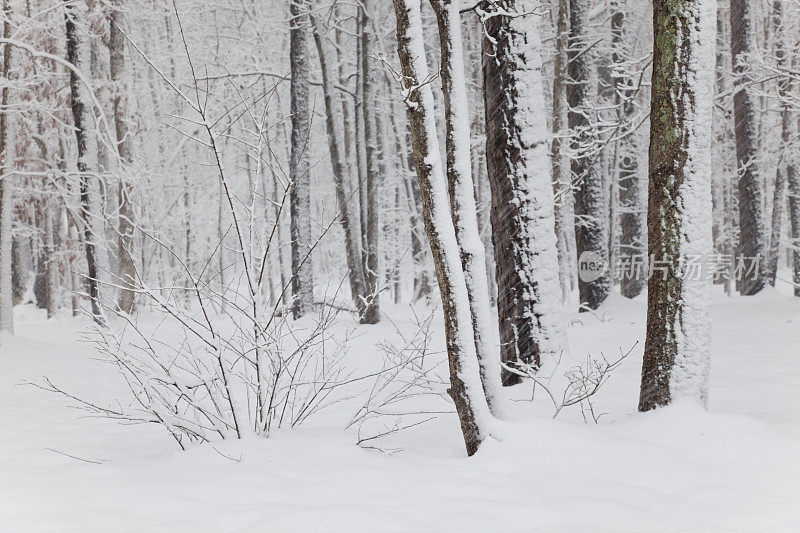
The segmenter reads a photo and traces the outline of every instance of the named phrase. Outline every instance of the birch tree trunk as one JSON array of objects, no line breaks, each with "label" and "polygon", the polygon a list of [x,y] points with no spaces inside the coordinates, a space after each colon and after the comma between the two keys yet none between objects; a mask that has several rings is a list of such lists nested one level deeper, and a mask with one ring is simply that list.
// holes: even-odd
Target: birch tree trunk
[{"label": "birch tree trunk", "polygon": [[313,271],[311,258],[309,254],[311,247],[311,237],[310,170],[308,158],[308,145],[310,133],[309,94],[309,74],[307,32],[308,22],[307,3],[303,0],[290,0],[290,17],[291,117],[292,121],[290,167],[290,210],[292,273],[293,316],[299,319],[313,308]]},{"label": "birch tree trunk", "polygon": [[128,126],[129,101],[127,93],[129,76],[126,68],[125,57],[124,19],[121,9],[121,0],[115,0],[109,12],[110,24],[109,34],[110,74],[114,89],[112,100],[118,154],[121,162],[118,192],[119,211],[118,246],[117,256],[118,260],[117,276],[122,287],[117,302],[119,309],[126,313],[131,313],[135,306],[135,297],[134,286],[136,271],[133,256],[134,218],[128,172],[133,160],[132,135]]},{"label": "birch tree trunk", "polygon": [[[98,325],[105,326],[105,319],[100,300],[98,261],[98,248],[103,227],[100,213],[99,198],[98,140],[95,119],[92,112],[92,103],[89,89],[73,70],[70,70],[71,107],[78,150],[77,168],[80,175],[81,214],[84,227],[84,241],[92,317]],[[88,6],[82,2],[70,2],[65,0],[66,39],[67,43],[67,60],[83,73],[88,73],[90,64],[90,48],[85,36],[77,26],[77,21],[87,22]]]},{"label": "birch tree trunk", "polygon": [[[592,113],[594,84],[590,83],[593,76],[594,66],[587,36],[589,22],[588,17],[588,0],[570,0],[569,82],[567,92],[569,107],[569,124],[573,137],[573,159],[571,165],[573,182],[575,186],[576,246],[579,264],[579,290],[581,310],[596,309],[603,303],[609,294],[611,282],[609,269],[607,264],[608,252],[608,228],[604,185],[599,166],[603,159],[595,154],[596,140],[590,120]],[[588,268],[593,264],[598,264],[596,268]]]},{"label": "birch tree trunk", "polygon": [[615,94],[619,127],[617,135],[622,136],[617,144],[617,185],[619,193],[620,255],[621,264],[630,266],[624,268],[620,283],[621,294],[628,298],[635,298],[646,288],[646,270],[637,268],[645,257],[646,225],[645,210],[641,197],[641,188],[637,158],[639,149],[632,122],[635,117],[635,109],[633,100],[635,93],[633,81],[628,72],[629,56],[626,41],[626,18],[624,2],[616,0],[611,3],[613,11],[611,22]]},{"label": "birch tree trunk", "polygon": [[[497,8],[514,14],[494,16],[487,19],[483,47],[484,95],[485,101],[488,175],[492,191],[492,208],[491,215],[498,285],[498,311],[500,327],[501,360],[511,366],[520,363],[539,366],[546,355],[558,355],[565,347],[565,340],[555,228],[552,176],[541,69],[542,65],[538,21],[533,14],[538,3],[533,0],[506,0],[495,4]],[[513,384],[520,380],[516,374],[504,370],[503,384]]]},{"label": "birch tree trunk", "polygon": [[377,324],[380,320],[380,259],[379,250],[380,222],[379,218],[380,206],[379,194],[381,178],[378,166],[378,129],[375,115],[374,88],[370,56],[374,37],[367,8],[374,9],[376,2],[366,2],[362,9],[361,40],[362,82],[362,112],[364,124],[364,141],[366,162],[365,173],[366,183],[362,185],[366,193],[366,203],[361,213],[366,213],[365,268],[367,308],[361,320],[364,324]]},{"label": "birch tree trunk", "polygon": [[313,33],[321,68],[323,89],[326,111],[326,124],[329,143],[329,148],[338,204],[345,240],[345,250],[352,296],[360,316],[366,311],[366,288],[365,275],[361,258],[360,246],[361,240],[357,219],[353,217],[352,203],[346,192],[346,181],[348,174],[343,159],[346,153],[343,148],[338,122],[333,91],[333,79],[327,59],[328,55],[324,45],[322,29],[319,21],[316,17],[312,17]]},{"label": "birch tree trunk", "polygon": [[[10,88],[4,85],[0,99],[0,158],[2,158],[0,182],[0,332],[14,333],[13,313],[12,260],[13,237],[12,233],[13,221],[13,196],[14,144],[13,125],[9,118]],[[5,17],[3,28],[3,36],[6,40],[12,35],[11,19],[12,14],[10,0],[3,0],[3,10]],[[2,75],[4,80],[9,80],[9,75],[13,58],[11,45],[4,44]]]},{"label": "birch tree trunk", "polygon": [[484,392],[492,414],[501,418],[506,416],[501,380],[499,351],[496,344],[497,326],[491,309],[487,279],[485,250],[479,232],[470,154],[470,118],[466,85],[464,76],[465,68],[463,56],[460,8],[461,0],[430,0],[438,21],[441,50],[441,74],[444,99],[446,134],[446,173],[450,197],[450,207],[461,259],[471,311],[474,339]]},{"label": "birch tree trunk", "polygon": [[429,79],[422,26],[420,0],[393,0],[396,14],[398,50],[403,76],[403,92],[411,125],[413,152],[422,198],[424,223],[430,244],[442,298],[451,387],[448,391],[454,402],[459,418],[468,455],[473,455],[484,440],[489,436],[493,419],[482,386],[476,353],[469,298],[453,221],[451,217],[447,186],[442,167],[434,113],[434,101],[431,87],[423,82]]},{"label": "birch tree trunk", "polygon": [[745,259],[748,269],[752,268],[756,271],[737,280],[742,295],[754,295],[765,287],[765,265],[766,239],[763,209],[764,194],[758,155],[758,123],[756,115],[756,102],[750,86],[751,77],[745,64],[748,60],[747,55],[755,51],[752,33],[752,6],[750,0],[731,0],[730,5],[731,35],[731,57],[738,88],[734,94],[734,116],[737,160],[739,172],[739,213],[740,239],[737,254]]},{"label": "birch tree trunk", "polygon": [[689,265],[706,263],[712,251],[711,218],[711,151],[716,0],[679,0],[674,2],[656,2],[654,6],[654,48],[651,111],[649,185],[648,246],[655,270],[648,283],[648,316],[639,410],[647,411],[680,399],[690,399],[706,405],[710,341],[710,283],[705,272],[695,270]]}]

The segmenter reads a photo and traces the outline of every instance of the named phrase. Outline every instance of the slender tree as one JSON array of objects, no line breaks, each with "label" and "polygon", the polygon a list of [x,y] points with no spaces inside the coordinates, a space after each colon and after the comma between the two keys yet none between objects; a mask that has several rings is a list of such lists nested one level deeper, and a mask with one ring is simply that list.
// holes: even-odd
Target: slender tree
[{"label": "slender tree", "polygon": [[[794,120],[790,101],[790,79],[786,76],[782,76],[778,82],[778,97],[781,103],[781,137],[780,160],[776,170],[776,175],[772,208],[772,218],[767,270],[768,281],[773,287],[776,283],[784,209],[788,169],[794,165],[791,159],[791,142],[793,134],[793,124]],[[775,0],[773,6],[773,14],[772,21],[775,40],[775,58],[779,69],[787,69],[787,63],[783,16],[783,0]]]},{"label": "slender tree", "polygon": [[134,226],[133,203],[128,173],[133,160],[132,134],[129,130],[129,119],[130,105],[127,93],[128,75],[125,58],[124,16],[121,10],[121,0],[114,0],[109,12],[110,25],[108,46],[110,57],[110,75],[114,88],[112,103],[118,155],[121,166],[121,172],[118,190],[119,216],[117,262],[117,275],[122,286],[117,304],[122,312],[131,313],[135,305],[134,285],[136,272],[133,256],[134,252],[133,248]]},{"label": "slender tree", "polygon": [[333,79],[327,59],[328,55],[326,50],[321,23],[317,17],[312,17],[313,33],[321,68],[323,89],[326,111],[326,125],[329,143],[329,149],[335,185],[336,193],[345,240],[345,249],[351,292],[360,316],[366,311],[366,284],[360,249],[361,239],[357,221],[358,217],[353,214],[351,198],[347,194],[346,189],[348,174],[343,158],[346,154],[343,147],[336,111],[334,96]]},{"label": "slender tree", "polygon": [[90,89],[78,76],[75,69],[85,74],[89,72],[90,58],[91,51],[87,37],[78,27],[79,21],[86,23],[89,10],[84,1],[74,2],[65,0],[65,10],[67,53],[67,59],[75,68],[70,70],[70,83],[71,107],[78,150],[77,168],[80,175],[81,216],[83,225],[84,241],[92,317],[97,324],[104,325],[105,321],[100,299],[99,281],[98,256],[103,226],[100,212],[98,150],[97,128],[92,110],[93,106],[90,94]]},{"label": "slender tree", "polygon": [[654,6],[654,39],[650,139],[648,247],[655,273],[649,278],[647,327],[639,410],[647,411],[679,399],[692,399],[703,404],[707,403],[707,385],[710,345],[710,285],[706,273],[693,267],[705,263],[712,251],[711,220],[711,148],[716,0],[677,0],[670,2],[656,2]]},{"label": "slender tree", "polygon": [[553,183],[555,198],[555,225],[559,264],[559,277],[562,289],[562,299],[566,304],[569,300],[574,284],[575,265],[572,257],[575,253],[575,238],[574,207],[568,150],[568,106],[566,96],[568,74],[569,8],[569,0],[559,0],[556,27],[556,48],[554,58],[553,87],[553,136],[551,153],[552,161]]},{"label": "slender tree", "polygon": [[[0,98],[0,170],[1,174],[0,179],[0,332],[6,332],[13,333],[14,326],[13,321],[12,258],[13,253],[12,249],[13,243],[12,229],[13,223],[13,194],[14,146],[13,123],[9,119],[10,89],[8,84],[4,84]],[[10,0],[3,0],[3,37],[7,39],[11,38],[11,18],[12,14]],[[8,44],[3,44],[3,55],[2,78],[8,81],[11,70],[12,58],[12,46]]]},{"label": "slender tree", "polygon": [[460,7],[460,0],[430,0],[438,21],[441,53],[441,74],[444,99],[446,135],[446,174],[450,196],[451,213],[459,247],[471,312],[475,345],[484,391],[492,414],[501,417],[505,416],[505,411],[501,381],[499,352],[495,343],[497,335],[497,323],[492,315],[487,279],[485,250],[479,233],[470,154],[470,117],[464,71]]},{"label": "slender tree", "polygon": [[451,385],[449,393],[453,400],[460,420],[462,432],[468,454],[473,455],[490,433],[493,419],[486,400],[481,381],[475,346],[469,298],[453,221],[451,216],[448,189],[441,162],[434,111],[434,101],[431,86],[425,82],[429,77],[424,44],[420,0],[393,0],[397,22],[398,53],[402,69],[402,81],[412,135],[413,154],[422,197],[423,217],[435,265],[442,301]]},{"label": "slender tree", "polygon": [[365,267],[367,308],[362,318],[362,323],[375,324],[380,321],[380,272],[379,268],[380,208],[379,194],[381,185],[381,179],[378,164],[378,137],[379,133],[374,106],[374,82],[371,65],[371,53],[375,39],[368,9],[374,9],[376,2],[366,2],[362,8],[361,39],[361,64],[362,113],[364,125],[365,166],[365,181],[362,185],[366,190],[366,203],[362,211],[366,216],[365,255]]},{"label": "slender tree", "polygon": [[739,247],[737,253],[748,267],[746,274],[737,280],[742,295],[753,295],[765,287],[766,235],[763,209],[764,193],[758,153],[758,119],[756,115],[758,105],[753,91],[751,75],[746,65],[748,58],[755,50],[753,20],[753,3],[748,0],[730,0],[731,39],[731,56],[736,82],[734,97],[734,117],[737,161],[738,165]]},{"label": "slender tree", "polygon": [[617,185],[619,193],[619,224],[621,229],[619,254],[622,264],[630,265],[620,279],[620,289],[623,296],[633,298],[642,293],[646,285],[645,272],[633,267],[640,264],[645,255],[646,228],[646,219],[641,196],[641,185],[639,177],[638,158],[639,150],[633,122],[635,115],[635,91],[634,82],[631,78],[629,66],[630,61],[626,36],[627,22],[624,2],[614,0],[611,4],[613,12],[611,18],[612,58],[614,69],[615,103],[617,107],[619,127],[617,134],[621,137],[617,145]]},{"label": "slender tree", "polygon": [[[520,363],[538,366],[545,355],[561,353],[565,346],[555,229],[551,162],[549,157],[538,21],[533,14],[538,3],[528,0],[506,0],[486,7],[502,10],[487,20],[483,45],[484,96],[485,100],[488,175],[492,191],[492,210],[491,215],[498,290],[498,308],[502,361],[509,365]],[[502,378],[505,385],[519,382],[518,375],[505,370]]]},{"label": "slender tree", "polygon": [[[571,165],[572,175],[575,186],[576,246],[580,270],[590,263],[604,263],[608,255],[608,230],[604,184],[598,166],[601,159],[594,152],[596,143],[591,122],[594,86],[591,82],[594,68],[588,35],[589,25],[589,5],[587,0],[570,0],[570,34],[568,60],[569,83],[566,91],[569,105],[569,126],[572,131],[574,156]],[[606,264],[602,270],[595,268],[586,272],[582,271],[579,277],[579,296],[582,310],[595,309],[603,303],[609,294],[611,282],[609,268]]]},{"label": "slender tree", "polygon": [[308,51],[308,6],[304,0],[290,0],[290,25],[291,119],[292,123],[290,161],[290,216],[291,236],[293,315],[298,319],[310,311],[313,306],[313,268],[310,254],[311,239],[310,168],[308,158],[308,145],[310,133],[309,78]]}]

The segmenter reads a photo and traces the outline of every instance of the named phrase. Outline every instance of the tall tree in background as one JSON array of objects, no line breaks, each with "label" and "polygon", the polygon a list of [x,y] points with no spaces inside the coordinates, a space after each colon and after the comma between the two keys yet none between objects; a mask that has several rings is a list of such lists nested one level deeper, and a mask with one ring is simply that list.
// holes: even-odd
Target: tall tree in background
[{"label": "tall tree in background", "polygon": [[[619,223],[621,230],[619,255],[624,264],[638,265],[645,256],[646,220],[641,197],[641,184],[639,178],[638,157],[639,149],[634,129],[635,107],[634,99],[636,91],[630,73],[630,60],[629,45],[626,38],[627,23],[624,1],[612,0],[611,5],[612,11],[611,24],[613,76],[619,127],[617,133],[619,140],[617,144],[617,186],[619,193]],[[633,298],[641,294],[646,285],[646,276],[636,268],[628,268],[619,281],[622,296]]]},{"label": "tall tree in background", "polygon": [[738,193],[739,211],[740,241],[737,255],[743,257],[749,269],[755,269],[737,280],[742,295],[753,295],[765,287],[766,238],[763,208],[764,193],[758,153],[758,131],[757,104],[753,92],[751,76],[746,65],[749,55],[755,51],[753,20],[753,3],[749,0],[730,0],[731,41],[731,56],[735,76],[734,111],[735,133],[739,180]]},{"label": "tall tree in background", "polygon": [[[568,60],[569,82],[567,88],[569,111],[569,126],[572,132],[574,157],[571,166],[575,190],[576,244],[579,268],[587,263],[608,261],[608,233],[604,183],[598,167],[600,159],[596,153],[595,135],[590,119],[594,102],[592,81],[594,68],[588,37],[589,23],[589,0],[570,0],[570,34]],[[581,310],[595,309],[603,303],[609,294],[611,282],[609,267],[605,265],[604,271],[579,276],[579,287]]]},{"label": "tall tree in background", "polygon": [[370,17],[366,8],[375,8],[376,2],[365,2],[361,12],[361,65],[362,77],[361,81],[364,130],[364,141],[366,164],[365,173],[366,183],[362,183],[361,187],[366,189],[366,203],[362,212],[366,215],[365,227],[366,231],[364,260],[367,291],[367,308],[362,318],[362,323],[375,324],[380,321],[379,296],[380,273],[379,268],[380,202],[379,195],[381,178],[378,166],[378,132],[374,96],[374,82],[371,65],[371,54],[374,38]]},{"label": "tall tree in background", "polygon": [[[784,74],[778,81],[778,96],[781,107],[781,141],[779,162],[776,171],[772,210],[772,219],[767,268],[768,281],[773,287],[776,282],[778,266],[787,181],[787,174],[796,172],[795,166],[792,156],[791,142],[793,136],[794,118],[790,101],[790,78]],[[778,69],[787,69],[787,64],[783,7],[783,0],[775,0],[773,6],[773,14],[772,21],[775,40],[775,57]]]},{"label": "tall tree in background", "polygon": [[309,312],[313,306],[313,268],[310,254],[311,244],[310,168],[308,158],[308,147],[310,132],[308,40],[308,6],[304,0],[290,0],[290,23],[291,119],[292,123],[290,165],[290,225],[291,237],[293,314],[297,319]]},{"label": "tall tree in background", "polygon": [[647,329],[640,397],[639,411],[647,411],[685,397],[706,404],[710,341],[710,284],[705,273],[695,271],[691,265],[705,263],[712,251],[711,220],[711,127],[713,99],[714,48],[716,27],[716,0],[677,0],[654,3],[654,39],[650,141],[648,243],[649,254],[658,270],[649,278]]},{"label": "tall tree in background", "polygon": [[89,72],[91,50],[87,37],[78,27],[79,22],[86,23],[89,11],[86,3],[65,0],[65,8],[67,59],[75,68],[70,70],[70,84],[71,106],[78,151],[77,169],[80,174],[81,218],[82,218],[91,310],[94,321],[101,325],[106,324],[100,300],[98,258],[98,247],[102,240],[103,225],[100,210],[100,185],[98,155],[98,134],[94,116],[90,87],[76,74],[76,69],[84,74]]},{"label": "tall tree in background", "polygon": [[505,417],[500,368],[500,360],[496,344],[497,325],[492,314],[487,279],[485,250],[479,234],[470,152],[470,117],[466,84],[464,76],[465,67],[463,53],[460,7],[460,0],[430,0],[436,14],[441,47],[441,73],[445,112],[446,138],[446,170],[452,217],[461,256],[461,260],[470,304],[475,345],[484,391],[492,414],[499,417]]},{"label": "tall tree in background", "polygon": [[[3,86],[0,98],[0,173],[0,241],[0,332],[13,332],[12,248],[13,242],[12,230],[13,226],[13,195],[14,137],[12,133],[13,125],[9,119],[10,109],[10,88],[7,84]],[[11,20],[12,12],[9,0],[3,0],[3,36],[6,40],[11,37]],[[11,70],[12,56],[12,46],[8,44],[3,44],[3,55],[2,78],[8,81]]]},{"label": "tall tree in background", "polygon": [[554,60],[553,85],[553,135],[551,155],[552,160],[553,183],[555,198],[555,225],[559,264],[559,276],[562,289],[562,298],[565,304],[569,301],[571,292],[574,287],[575,271],[575,249],[574,197],[572,191],[572,181],[568,149],[568,112],[569,108],[566,97],[568,74],[569,20],[569,0],[558,0],[558,9],[556,27],[556,46]]},{"label": "tall tree in background", "polygon": [[335,106],[334,89],[334,79],[327,60],[328,56],[325,45],[322,24],[318,17],[312,17],[313,33],[321,68],[323,89],[326,112],[326,126],[329,143],[329,150],[341,222],[344,234],[346,259],[352,297],[360,315],[364,315],[367,303],[365,274],[361,254],[361,236],[358,225],[358,216],[354,216],[350,199],[347,193],[348,167],[345,163],[346,151],[342,143],[341,132]]},{"label": "tall tree in background", "polygon": [[110,22],[108,46],[110,57],[110,74],[114,89],[112,97],[112,104],[117,144],[121,173],[118,191],[119,217],[117,261],[117,275],[122,286],[117,303],[119,309],[129,314],[133,311],[135,303],[134,283],[136,272],[133,256],[134,252],[133,247],[134,228],[133,203],[127,173],[133,160],[132,137],[128,124],[130,107],[127,91],[129,78],[125,61],[124,17],[122,13],[120,0],[115,0],[110,9],[109,16]]},{"label": "tall tree in background", "polygon": [[[511,366],[519,362],[539,367],[544,355],[557,354],[565,347],[555,230],[551,160],[547,146],[548,137],[542,76],[541,46],[537,20],[533,14],[538,2],[526,0],[507,0],[489,3],[486,8],[501,11],[487,19],[483,47],[484,94],[485,102],[488,176],[492,191],[492,207],[491,216],[495,254],[502,361]],[[505,370],[502,378],[506,385],[520,381],[516,374]]]},{"label": "tall tree in background", "polygon": [[398,53],[402,69],[402,80],[412,134],[413,153],[422,199],[424,222],[432,253],[441,295],[450,374],[450,385],[449,393],[453,400],[459,417],[467,453],[472,456],[489,434],[493,418],[489,409],[480,378],[469,299],[456,233],[451,216],[447,185],[442,166],[434,111],[434,100],[429,78],[423,35],[420,0],[394,0],[397,23]]}]

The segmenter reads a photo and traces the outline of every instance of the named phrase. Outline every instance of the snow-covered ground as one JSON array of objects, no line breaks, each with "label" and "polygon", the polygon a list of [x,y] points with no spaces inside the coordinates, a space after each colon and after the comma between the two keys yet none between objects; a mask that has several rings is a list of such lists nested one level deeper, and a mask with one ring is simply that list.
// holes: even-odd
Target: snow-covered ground
[{"label": "snow-covered ground", "polygon": [[[597,407],[606,414],[598,425],[585,425],[575,407],[552,421],[542,398],[532,410],[528,401],[513,402],[516,418],[497,427],[498,441],[490,441],[474,458],[466,459],[455,415],[447,415],[386,439],[385,448],[403,448],[392,454],[356,447],[354,433],[341,430],[341,420],[326,410],[300,429],[277,431],[269,438],[200,446],[181,453],[165,432],[156,426],[127,426],[86,416],[62,398],[21,383],[49,377],[68,390],[107,402],[127,392],[113,370],[91,359],[92,347],[79,339],[87,323],[67,318],[47,322],[32,308],[18,309],[16,338],[3,338],[0,350],[0,531],[130,532],[348,531],[475,531],[633,531],[800,531],[800,300],[772,292],[749,298],[715,297],[710,412],[691,405],[677,405],[647,414],[636,413],[646,303],[615,298],[599,314],[575,316],[568,333],[573,358],[603,352],[610,357],[639,343],[597,398]],[[394,333],[388,321],[379,326],[362,328],[352,347],[352,357],[374,358],[376,343]],[[409,310],[400,307],[387,309],[399,327],[410,327]],[[519,401],[529,395],[530,387],[522,384],[510,393]]]}]

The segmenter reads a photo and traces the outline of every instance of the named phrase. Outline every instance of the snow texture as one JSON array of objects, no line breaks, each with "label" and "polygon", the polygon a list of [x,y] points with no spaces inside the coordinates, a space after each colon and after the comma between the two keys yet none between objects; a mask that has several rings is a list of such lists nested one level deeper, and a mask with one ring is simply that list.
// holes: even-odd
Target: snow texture
[{"label": "snow texture", "polygon": [[[691,53],[686,76],[689,89],[682,96],[687,99],[684,109],[694,111],[687,114],[684,123],[688,134],[685,176],[679,191],[680,204],[677,208],[681,218],[680,250],[683,258],[691,258],[704,264],[709,264],[712,251],[711,154],[712,121],[716,31],[716,0],[701,0],[692,4],[695,12],[691,18],[698,24],[690,24],[687,30]],[[685,270],[682,282],[680,318],[676,328],[677,351],[670,377],[670,395],[672,400],[693,399],[707,405],[708,377],[711,339],[710,294],[710,282],[706,276],[696,276]]]},{"label": "snow texture", "polygon": [[[325,411],[299,430],[277,432],[272,437],[199,446],[181,453],[162,429],[152,425],[121,425],[111,421],[87,418],[59,397],[19,383],[40,380],[43,375],[79,394],[103,404],[125,396],[128,388],[113,368],[96,362],[80,331],[89,324],[63,316],[46,322],[43,310],[17,307],[17,337],[0,339],[0,396],[4,426],[0,436],[0,529],[11,532],[183,532],[212,533],[342,531],[564,532],[795,531],[800,520],[800,418],[795,406],[799,375],[800,303],[771,289],[752,298],[727,298],[720,292],[713,306],[715,346],[710,413],[685,402],[644,414],[635,413],[642,353],[641,342],[596,400],[605,415],[600,425],[583,425],[577,411],[566,411],[554,422],[543,394],[534,403],[512,402],[518,422],[502,424],[502,444],[485,445],[474,458],[466,460],[456,418],[452,413],[391,438],[381,446],[404,449],[391,456],[353,446],[354,436],[339,430],[351,409]],[[568,329],[573,353],[614,353],[644,338],[645,302],[614,297],[604,308],[605,323],[583,314],[583,324]],[[353,365],[375,364],[375,343],[396,337],[388,322],[365,329],[351,355]],[[384,307],[403,332],[413,327],[407,306]],[[443,335],[437,330],[430,356],[443,363]],[[524,384],[508,391],[516,401],[530,396],[530,386]]]}]

